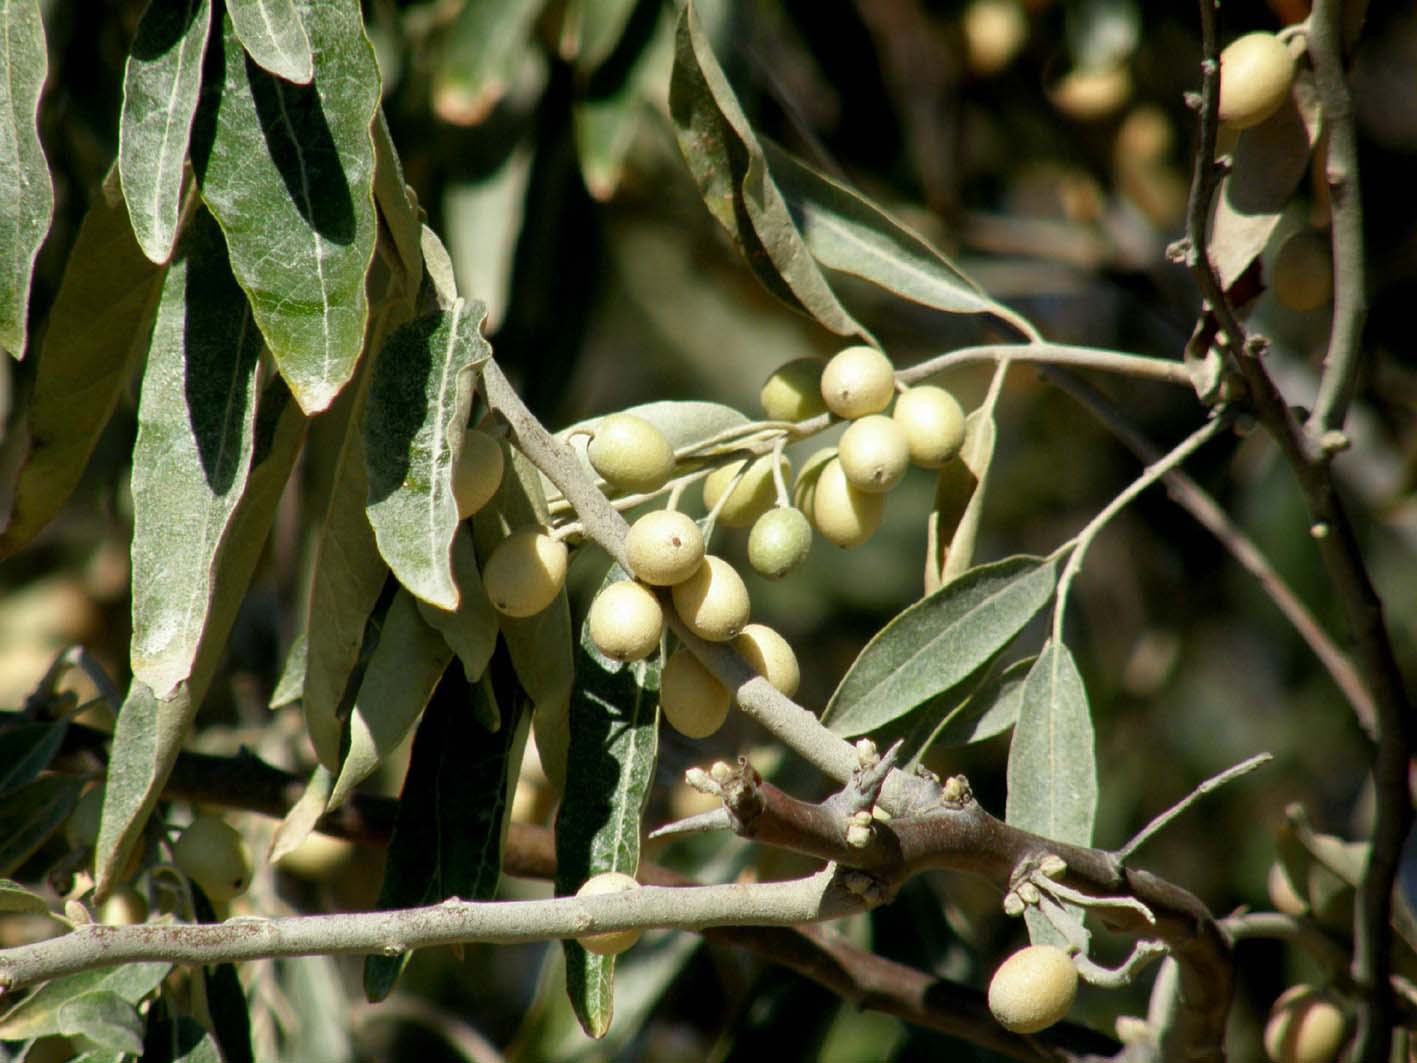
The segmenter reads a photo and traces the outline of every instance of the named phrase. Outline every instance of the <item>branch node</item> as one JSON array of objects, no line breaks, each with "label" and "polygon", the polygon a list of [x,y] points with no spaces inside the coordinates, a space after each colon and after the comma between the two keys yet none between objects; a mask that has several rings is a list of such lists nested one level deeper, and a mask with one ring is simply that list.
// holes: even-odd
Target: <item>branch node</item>
[{"label": "branch node", "polygon": [[1188,262],[1194,246],[1188,238],[1182,237],[1167,245],[1165,252],[1166,259],[1173,264],[1184,265]]},{"label": "branch node", "polygon": [[955,809],[963,809],[972,804],[974,800],[971,788],[967,778],[963,774],[953,776],[944,782],[940,795],[939,804]]}]

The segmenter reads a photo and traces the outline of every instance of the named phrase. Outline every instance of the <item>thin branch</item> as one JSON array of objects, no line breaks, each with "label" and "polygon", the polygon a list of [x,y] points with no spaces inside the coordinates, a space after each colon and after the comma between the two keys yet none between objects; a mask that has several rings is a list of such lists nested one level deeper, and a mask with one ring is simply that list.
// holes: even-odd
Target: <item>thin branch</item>
[{"label": "thin branch", "polygon": [[906,384],[914,384],[952,368],[1008,359],[1016,362],[1059,365],[1080,369],[1090,369],[1188,388],[1193,388],[1193,381],[1184,363],[1174,360],[1135,355],[1117,351],[1083,346],[1063,345],[1038,341],[1028,343],[983,345],[961,348],[941,354],[899,371],[896,379]]},{"label": "thin branch", "polygon": [[1262,753],[1251,757],[1202,782],[1186,797],[1156,817],[1114,854],[1119,862],[1125,862],[1139,848],[1173,821],[1192,807],[1203,797],[1229,782],[1255,770],[1273,759],[1272,754]]}]

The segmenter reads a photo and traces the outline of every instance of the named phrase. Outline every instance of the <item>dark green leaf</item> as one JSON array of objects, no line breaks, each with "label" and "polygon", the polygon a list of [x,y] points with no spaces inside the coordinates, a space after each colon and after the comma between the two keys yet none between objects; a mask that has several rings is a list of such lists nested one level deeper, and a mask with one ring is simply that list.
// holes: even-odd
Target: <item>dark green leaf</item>
[{"label": "dark green leaf", "polygon": [[202,60],[211,26],[211,0],[152,0],[140,20],[125,68],[119,144],[119,173],[132,227],[146,256],[156,264],[168,261],[177,237],[185,169],[192,124],[201,90]]},{"label": "dark green leaf", "polygon": [[9,879],[0,879],[0,913],[12,912],[29,913],[47,913],[49,909],[48,902],[40,895]]},{"label": "dark green leaf", "polygon": [[835,691],[822,719],[834,732],[845,737],[869,733],[968,678],[1005,647],[1030,619],[1051,599],[1056,581],[1056,562],[1052,559],[1016,557],[976,568],[904,610],[868,643]]},{"label": "dark green leaf", "polygon": [[8,0],[0,5],[0,173],[5,173],[5,191],[0,200],[0,346],[19,359],[26,351],[29,302],[34,262],[52,221],[54,200],[52,183],[39,135],[37,120],[40,98],[48,71],[45,34],[38,0]]},{"label": "dark green leaf", "polygon": [[447,611],[458,608],[458,589],[451,567],[451,547],[460,520],[452,490],[452,475],[469,416],[477,369],[490,355],[490,348],[479,331],[486,314],[483,304],[457,302],[452,310],[411,321],[395,332],[378,355],[364,413],[364,442],[368,465],[368,515],[380,552],[400,582],[418,598]]},{"label": "dark green leaf", "polygon": [[66,721],[47,721],[35,723],[26,723],[0,731],[0,798],[35,779],[49,764],[60,747],[67,729]]},{"label": "dark green leaf", "polygon": [[51,314],[34,382],[21,422],[5,441],[5,467],[10,506],[0,543],[0,557],[8,556],[29,542],[53,517],[77,485],[99,437],[127,383],[134,360],[146,346],[163,270],[146,259],[133,234],[113,167],[89,209],[67,263]]},{"label": "dark green leaf", "polygon": [[203,970],[208,1007],[214,1030],[214,1039],[220,1050],[220,1057],[223,1063],[255,1063],[251,1040],[250,1010],[235,963],[207,965]]},{"label": "dark green leaf", "polygon": [[426,622],[441,632],[450,647],[459,658],[468,682],[474,682],[481,677],[495,649],[498,631],[498,616],[486,594],[480,577],[472,535],[466,528],[459,526],[452,544],[452,571],[458,590],[459,603],[455,611],[446,611],[422,601],[418,602],[419,611]]},{"label": "dark green leaf", "polygon": [[[448,672],[419,724],[401,796],[377,906],[381,910],[427,905],[452,897],[470,900],[491,900],[495,895],[500,875],[506,818],[530,723],[517,704],[496,707],[489,682],[469,683],[455,672]],[[370,1002],[381,1001],[391,992],[409,957],[405,954],[397,957],[370,955],[364,962],[364,990]],[[477,719],[502,710],[507,712],[506,724],[495,734],[489,733]]]},{"label": "dark green leaf", "polygon": [[315,74],[311,43],[306,33],[299,9],[294,0],[226,0],[226,8],[232,21],[236,35],[249,56],[267,71],[290,82],[305,84],[311,81]]},{"label": "dark green leaf", "polygon": [[206,85],[193,132],[192,157],[204,198],[225,232],[236,277],[246,291],[266,342],[303,410],[313,412],[325,409],[351,377],[363,345],[368,306],[364,287],[376,236],[373,200],[374,156],[371,128],[379,98],[379,75],[356,2],[342,1],[309,5],[302,11],[315,53],[315,78],[311,86],[292,85],[247,61],[228,16],[209,47]]},{"label": "dark green leaf", "polygon": [[787,204],[769,172],[762,149],[708,43],[690,1],[680,10],[670,88],[670,107],[680,148],[707,207],[736,243],[750,268],[771,292],[839,335],[870,335],[839,302],[805,244]]},{"label": "dark green leaf", "polygon": [[433,93],[435,109],[444,120],[461,125],[476,125],[487,117],[505,93],[527,56],[526,44],[545,0],[481,0],[464,5],[448,33],[443,51],[433,71]]},{"label": "dark green leaf", "polygon": [[150,1013],[144,1039],[141,1058],[146,1063],[223,1063],[221,1054],[214,1039],[201,1024],[183,1015],[175,1018],[159,1017],[159,1009],[155,1008]]},{"label": "dark green leaf", "polygon": [[44,984],[9,1011],[0,1022],[0,1040],[7,1041],[60,1034],[59,1011],[64,1004],[90,993],[109,991],[128,1004],[137,1004],[156,988],[171,969],[169,963],[132,963],[116,967],[100,969],[62,977]]},{"label": "dark green leaf", "polygon": [[47,775],[30,782],[0,799],[0,875],[10,875],[63,824],[76,804],[83,783],[73,776]]}]

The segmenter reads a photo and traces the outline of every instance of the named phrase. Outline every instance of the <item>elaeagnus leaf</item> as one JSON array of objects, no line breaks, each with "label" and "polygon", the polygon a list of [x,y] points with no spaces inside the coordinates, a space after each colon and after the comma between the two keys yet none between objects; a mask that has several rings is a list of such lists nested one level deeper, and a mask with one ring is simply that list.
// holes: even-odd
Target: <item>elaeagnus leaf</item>
[{"label": "elaeagnus leaf", "polygon": [[424,620],[440,631],[461,662],[467,681],[474,682],[483,674],[495,648],[498,631],[498,617],[482,585],[471,533],[465,528],[459,527],[452,544],[452,570],[458,589],[459,604],[455,610],[445,611],[422,601],[417,604]]},{"label": "elaeagnus leaf", "polygon": [[55,979],[42,985],[12,1009],[0,1024],[0,1040],[15,1041],[60,1034],[60,1011],[67,1003],[92,993],[107,992],[130,1004],[136,1004],[157,988],[172,968],[169,963],[132,963],[121,966],[88,971]]},{"label": "elaeagnus leaf", "polygon": [[248,55],[260,66],[270,73],[295,83],[304,84],[310,82],[315,73],[311,46],[298,7],[292,0],[226,0],[226,8],[232,21],[235,33]]},{"label": "elaeagnus leaf", "polygon": [[527,55],[525,45],[545,0],[480,0],[463,5],[447,34],[433,72],[432,86],[434,110],[446,121],[459,125],[476,125],[488,116],[506,91]]},{"label": "elaeagnus leaf", "polygon": [[211,27],[211,0],[153,0],[143,12],[125,68],[119,143],[119,171],[130,220],[145,255],[156,264],[167,261],[176,240],[190,133],[201,89],[202,60]]}]

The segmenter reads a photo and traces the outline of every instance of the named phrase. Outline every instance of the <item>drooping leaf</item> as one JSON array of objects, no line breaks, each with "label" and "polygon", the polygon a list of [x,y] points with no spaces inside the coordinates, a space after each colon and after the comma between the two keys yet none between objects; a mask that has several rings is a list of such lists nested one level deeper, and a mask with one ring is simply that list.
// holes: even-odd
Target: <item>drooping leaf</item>
[{"label": "drooping leaf", "polygon": [[593,71],[604,63],[619,46],[632,16],[639,9],[657,9],[659,5],[652,0],[572,0],[568,5],[567,22],[575,24],[574,56],[577,68],[583,71]]},{"label": "drooping leaf", "polygon": [[[659,665],[657,658],[624,664],[603,657],[589,636],[588,625],[583,625],[576,661],[577,680],[573,698],[565,794],[556,820],[557,895],[573,894],[590,876],[612,871],[634,876],[639,867],[642,814],[650,791],[657,754]],[[602,1037],[611,1027],[615,957],[592,954],[573,939],[563,941],[567,967],[567,989],[574,1011],[589,1037]],[[625,578],[624,571],[613,565],[606,582]]]},{"label": "drooping leaf", "polygon": [[475,369],[490,357],[490,348],[479,331],[486,312],[481,303],[458,303],[451,310],[418,319],[397,330],[378,354],[364,414],[364,440],[368,469],[368,515],[380,552],[400,582],[418,598],[447,611],[458,608],[458,588],[451,567],[452,539],[460,521],[452,489],[453,469],[461,447],[473,393]]},{"label": "drooping leaf", "polygon": [[378,113],[374,128],[375,155],[376,163],[374,190],[377,207],[390,232],[402,266],[403,280],[411,295],[416,296],[423,272],[423,258],[421,247],[422,214],[412,189],[406,184],[400,161],[389,131],[382,107]]},{"label": "drooping leaf", "polygon": [[267,858],[267,863],[276,864],[285,856],[297,849],[309,836],[328,806],[334,783],[334,775],[321,764],[316,764],[302,794],[279,824],[272,837]]},{"label": "drooping leaf", "polygon": [[970,279],[932,245],[860,194],[809,167],[768,140],[762,144],[772,177],[780,190],[810,252],[823,267],[859,277],[910,301],[950,313],[983,313],[994,305],[992,300]]},{"label": "drooping leaf", "polygon": [[142,15],[125,68],[119,143],[119,173],[130,222],[145,255],[156,264],[169,259],[176,242],[185,170],[192,124],[201,90],[202,59],[211,27],[211,0],[153,0]]},{"label": "drooping leaf", "polygon": [[8,879],[0,879],[0,913],[45,913],[49,911],[49,906],[45,898],[18,883]]},{"label": "drooping leaf", "polygon": [[760,144],[709,45],[691,1],[680,10],[670,86],[670,108],[680,149],[710,212],[726,230],[759,280],[781,300],[809,315],[837,335],[871,337],[841,304],[808,250],[785,199],[772,178]]},{"label": "drooping leaf", "polygon": [[295,0],[226,0],[226,8],[230,16],[236,36],[251,59],[273,75],[298,84],[308,84],[315,75],[311,44]]},{"label": "drooping leaf", "polygon": [[443,204],[448,245],[446,249],[425,225],[425,245],[433,245],[437,250],[426,254],[429,275],[444,309],[450,306],[458,287],[453,273],[467,291],[472,292],[489,307],[485,328],[492,334],[504,323],[511,299],[518,242],[522,232],[534,154],[534,138],[526,131],[520,140],[502,150],[496,163],[489,162],[483,170],[449,182],[445,190]]},{"label": "drooping leaf", "polygon": [[495,649],[498,631],[498,616],[484,590],[478,568],[474,543],[467,529],[459,527],[452,543],[452,571],[458,590],[459,603],[456,610],[446,611],[422,601],[418,601],[418,608],[424,620],[439,631],[460,660],[467,680],[472,683],[481,677]]},{"label": "drooping leaf", "polygon": [[22,724],[0,731],[0,799],[35,779],[50,763],[61,744],[67,730],[67,721],[58,720]]},{"label": "drooping leaf", "polygon": [[52,518],[73,491],[129,377],[133,361],[146,346],[163,270],[147,260],[133,235],[114,166],[83,221],[64,272],[40,355],[34,385],[21,421],[5,441],[5,465],[11,497],[8,516],[0,540],[0,557],[7,557],[29,542]]},{"label": "drooping leaf", "polygon": [[293,704],[300,700],[305,682],[308,644],[307,635],[301,631],[294,638],[287,652],[284,664],[268,705],[273,710]]},{"label": "drooping leaf", "polygon": [[38,778],[15,790],[0,800],[0,876],[11,874],[63,824],[77,802],[83,782],[75,777],[52,774]]},{"label": "drooping leaf", "polygon": [[62,977],[44,984],[12,1008],[0,1021],[0,1040],[8,1041],[55,1035],[60,1033],[59,1012],[64,1005],[87,994],[99,992],[110,992],[129,1004],[136,1004],[154,990],[171,969],[169,963],[131,963],[116,967],[99,969]]},{"label": "drooping leaf", "polygon": [[373,198],[374,156],[371,127],[379,99],[378,69],[356,4],[343,1],[302,5],[301,11],[315,54],[315,78],[310,85],[292,85],[247,61],[228,15],[209,46],[206,82],[192,137],[192,157],[203,197],[225,231],[234,272],[248,296],[268,346],[302,408],[308,413],[325,409],[351,377],[363,343],[368,307],[365,284],[376,237]]},{"label": "drooping leaf", "polygon": [[505,93],[527,55],[526,44],[545,0],[482,0],[477,3],[466,4],[451,27],[433,73],[433,104],[440,118],[458,125],[477,125],[488,116]]},{"label": "drooping leaf", "polygon": [[132,477],[134,524],[132,541],[133,603],[132,670],[159,700],[167,700],[189,674],[205,628],[221,550],[250,471],[255,442],[258,368],[262,342],[243,293],[232,276],[220,232],[210,216],[201,211],[194,219],[165,278],[140,395]]},{"label": "drooping leaf", "polygon": [[143,1046],[143,1023],[134,1006],[112,991],[98,990],[69,999],[58,1008],[57,1019],[60,1034],[80,1037],[103,1047],[133,1054],[141,1053]]},{"label": "drooping leaf", "polygon": [[940,584],[947,584],[966,572],[972,564],[983,505],[985,500],[997,433],[992,411],[982,408],[971,412],[966,419],[966,438],[959,459],[941,469],[937,481],[935,507],[932,514],[937,522],[932,530],[940,552]]},{"label": "drooping leaf", "polygon": [[1020,556],[978,567],[902,611],[867,644],[835,691],[822,717],[834,733],[847,737],[868,733],[906,714],[925,701],[955,687],[1001,651],[1053,596],[1057,563],[1052,559]]},{"label": "drooping leaf", "polygon": [[45,34],[38,0],[6,0],[0,4],[0,172],[5,174],[5,191],[0,200],[0,346],[17,358],[23,357],[27,344],[29,300],[34,262],[51,224],[54,203],[53,188],[39,135],[37,120],[40,98],[48,71]]},{"label": "drooping leaf", "polygon": [[996,658],[961,682],[930,699],[905,716],[898,718],[871,734],[878,748],[889,748],[898,740],[903,743],[897,759],[906,764],[916,764],[933,745],[962,746],[984,741],[1011,727],[1016,719],[1023,682],[1033,659],[1029,658],[1001,669]]},{"label": "drooping leaf", "polygon": [[[380,910],[420,906],[454,897],[470,900],[493,900],[500,876],[506,817],[530,722],[518,704],[477,706],[494,700],[489,682],[470,683],[453,671],[446,674],[416,731],[408,772],[404,782],[377,905]],[[371,955],[364,962],[364,990],[371,1003],[381,1001],[391,992],[408,959],[408,953],[395,957]],[[496,735],[488,732],[477,720],[506,710],[506,723]]]},{"label": "drooping leaf", "polygon": [[140,1057],[147,1063],[224,1063],[215,1039],[200,1023],[186,1016],[171,1018],[159,1015],[157,1008],[150,1012]]}]

